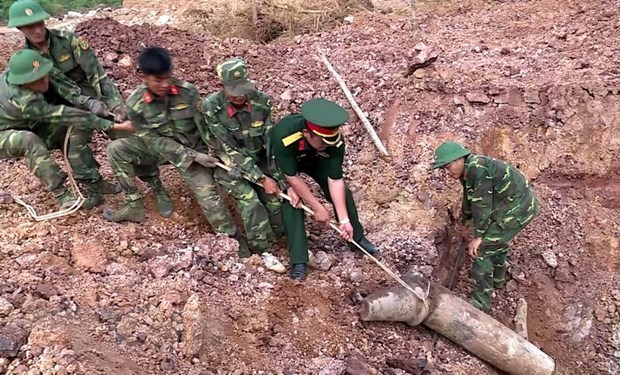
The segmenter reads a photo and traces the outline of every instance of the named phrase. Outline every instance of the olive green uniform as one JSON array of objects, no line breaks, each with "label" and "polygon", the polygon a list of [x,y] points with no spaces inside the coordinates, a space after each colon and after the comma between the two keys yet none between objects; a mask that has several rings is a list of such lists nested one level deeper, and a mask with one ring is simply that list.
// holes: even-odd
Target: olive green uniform
[{"label": "olive green uniform", "polygon": [[[345,151],[345,145],[343,140],[321,152],[314,150],[304,138],[302,131],[305,127],[306,121],[301,114],[294,114],[284,118],[276,125],[272,137],[272,146],[277,165],[282,174],[286,176],[293,176],[303,173],[315,180],[321,188],[326,199],[331,202],[328,184],[328,179],[338,180],[343,178],[343,171],[342,167]],[[293,208],[287,200],[283,205],[283,213],[285,229],[288,241],[291,264],[301,264],[308,262],[308,242],[305,230],[304,210]],[[354,230],[354,240],[359,241],[363,236],[363,228],[359,220],[357,211],[351,191],[346,187],[346,206],[348,215]]]}]

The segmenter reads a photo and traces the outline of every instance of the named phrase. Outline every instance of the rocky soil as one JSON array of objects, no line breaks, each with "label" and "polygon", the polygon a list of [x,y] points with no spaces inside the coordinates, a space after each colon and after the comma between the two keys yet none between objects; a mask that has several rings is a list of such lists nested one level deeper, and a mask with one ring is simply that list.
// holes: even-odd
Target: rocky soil
[{"label": "rocky soil", "polygon": [[[381,246],[384,263],[400,273],[417,270],[442,282],[454,260],[441,258],[448,249],[442,238],[450,210],[458,213],[460,186],[428,168],[434,148],[446,139],[462,141],[476,152],[509,160],[530,178],[542,204],[542,214],[514,242],[507,288],[497,293],[491,315],[512,329],[517,299],[528,300],[529,339],[552,357],[566,374],[616,374],[620,369],[620,174],[618,125],[620,118],[620,1],[542,1],[502,2],[463,1],[453,4],[421,4],[416,20],[391,14],[361,13],[335,31],[302,36],[261,45],[240,39],[218,39],[164,26],[127,26],[110,19],[94,19],[76,26],[98,53],[107,71],[126,96],[138,83],[133,62],[144,45],[161,45],[172,50],[177,75],[197,84],[204,95],[218,89],[213,67],[225,57],[241,56],[249,62],[258,87],[274,96],[279,117],[297,110],[302,101],[322,95],[349,107],[339,87],[315,55],[320,47],[346,81],[361,106],[386,143],[391,157],[381,158],[356,117],[346,129],[347,146],[346,172],[370,239]],[[164,181],[176,199],[177,212],[169,220],[157,216],[149,191],[143,185],[150,209],[145,225],[108,224],[101,217],[102,208],[49,222],[34,223],[20,206],[7,203],[0,210],[0,372],[12,374],[306,374],[492,374],[495,370],[441,337],[434,346],[432,332],[402,324],[361,322],[358,311],[362,297],[393,282],[372,263],[351,252],[330,232],[310,223],[311,246],[322,263],[301,286],[264,269],[257,258],[242,262],[235,256],[236,242],[214,235],[174,170],[163,169]],[[21,161],[0,161],[0,192],[22,196],[43,212],[56,207]],[[466,299],[471,290],[468,259],[461,268],[455,292]],[[94,144],[104,175],[111,177],[104,150],[107,141],[97,134]],[[17,38],[0,39],[1,65],[19,45]],[[108,197],[106,208],[121,203],[122,196]],[[285,250],[278,250],[281,260],[286,260]],[[434,61],[421,69],[416,63]]]}]

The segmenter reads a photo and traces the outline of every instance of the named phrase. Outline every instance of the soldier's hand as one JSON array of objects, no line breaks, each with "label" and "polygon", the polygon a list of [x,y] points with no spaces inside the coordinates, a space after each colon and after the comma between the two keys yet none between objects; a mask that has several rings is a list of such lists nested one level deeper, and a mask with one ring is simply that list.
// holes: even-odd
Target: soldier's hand
[{"label": "soldier's hand", "polygon": [[478,250],[481,244],[483,239],[480,237],[476,238],[475,238],[469,243],[468,250],[469,255],[473,258],[476,258],[478,255]]},{"label": "soldier's hand", "polygon": [[264,189],[267,194],[274,195],[277,197],[280,195],[280,190],[278,184],[274,179],[269,177],[265,177],[262,183]]},{"label": "soldier's hand", "polygon": [[291,198],[290,203],[292,207],[296,208],[300,208],[301,206],[301,199],[300,197],[292,187],[288,187],[286,194]]},{"label": "soldier's hand", "polygon": [[104,118],[109,117],[110,113],[109,114],[109,109],[106,104],[101,101],[93,99],[88,100],[88,107],[90,112],[100,117]]},{"label": "soldier's hand", "polygon": [[232,167],[228,172],[229,177],[230,177],[237,180],[243,179],[243,174],[241,170],[237,167]]},{"label": "soldier's hand", "polygon": [[194,161],[199,164],[203,166],[208,168],[212,168],[216,167],[216,163],[220,160],[212,156],[202,153],[198,153],[195,158]]},{"label": "soldier's hand", "polygon": [[112,130],[130,132],[134,132],[134,129],[131,121],[127,120],[121,123],[115,124],[114,125],[112,129]]},{"label": "soldier's hand", "polygon": [[318,207],[319,208],[314,210],[314,215],[316,220],[327,225],[329,225],[330,221],[330,216],[329,212],[325,206],[321,205]]},{"label": "soldier's hand", "polygon": [[340,236],[345,240],[349,242],[353,239],[354,230],[350,222],[346,222],[346,223],[340,225],[339,230],[340,228]]},{"label": "soldier's hand", "polygon": [[117,106],[112,110],[112,113],[114,117],[114,121],[117,122],[121,122],[127,120],[127,115],[125,105],[121,104]]}]

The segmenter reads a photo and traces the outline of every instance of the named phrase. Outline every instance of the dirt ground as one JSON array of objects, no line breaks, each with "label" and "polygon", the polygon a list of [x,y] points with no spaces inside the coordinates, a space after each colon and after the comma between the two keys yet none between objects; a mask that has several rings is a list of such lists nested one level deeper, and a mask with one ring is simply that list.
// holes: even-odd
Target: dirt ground
[{"label": "dirt ground", "polygon": [[[434,148],[445,140],[462,141],[475,152],[506,159],[522,170],[534,185],[543,212],[515,241],[511,251],[508,288],[498,291],[490,314],[512,329],[517,299],[527,300],[529,340],[555,359],[565,374],[617,374],[620,370],[620,132],[620,1],[532,1],[472,1],[420,3],[414,23],[407,13],[363,12],[333,30],[259,44],[236,38],[219,39],[167,26],[124,25],[112,19],[91,19],[75,27],[97,51],[107,71],[126,96],[138,83],[134,68],[122,68],[118,62],[128,55],[134,60],[143,46],[160,45],[172,50],[177,75],[196,84],[204,95],[218,89],[214,67],[222,59],[236,55],[247,60],[259,88],[273,95],[279,117],[295,111],[307,99],[323,95],[350,108],[339,87],[315,55],[320,47],[346,81],[363,111],[386,141],[390,156],[382,159],[356,117],[345,130],[347,144],[346,177],[354,193],[367,236],[382,248],[384,263],[402,274],[414,269],[428,276],[445,274],[453,261],[439,262],[447,248],[437,241],[446,227],[449,209],[458,213],[461,186],[428,169]],[[101,219],[102,207],[67,218],[41,223],[33,222],[19,205],[5,204],[0,207],[0,358],[0,372],[62,374],[496,374],[495,370],[440,336],[435,347],[431,331],[402,324],[360,321],[360,298],[394,282],[371,262],[348,250],[333,234],[309,222],[311,249],[327,253],[333,263],[328,271],[311,270],[307,281],[300,285],[262,268],[258,259],[242,262],[235,256],[235,242],[214,234],[174,170],[163,168],[164,181],[174,197],[177,211],[169,220],[157,216],[149,190],[142,184],[149,208],[146,224],[111,224]],[[25,196],[42,211],[54,209],[54,202],[20,160],[0,161],[0,193]],[[455,293],[467,300],[471,291],[468,258],[459,272]],[[97,134],[93,144],[104,176],[112,178],[105,156],[106,140]],[[18,46],[19,37],[0,38],[0,66]],[[432,65],[410,72],[420,53],[431,50],[439,56]],[[108,197],[104,207],[120,205],[122,196]],[[385,125],[389,108],[395,113],[393,125]],[[285,249],[277,250],[281,260],[286,261]],[[7,337],[15,350],[6,349]]]}]

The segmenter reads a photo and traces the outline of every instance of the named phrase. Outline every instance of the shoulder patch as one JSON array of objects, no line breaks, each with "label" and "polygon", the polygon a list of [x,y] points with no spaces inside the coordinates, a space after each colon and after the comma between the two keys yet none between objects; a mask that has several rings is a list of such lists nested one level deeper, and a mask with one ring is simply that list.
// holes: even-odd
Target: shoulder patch
[{"label": "shoulder patch", "polygon": [[284,146],[287,147],[289,146],[303,137],[303,133],[301,132],[297,132],[283,138],[282,141]]}]

